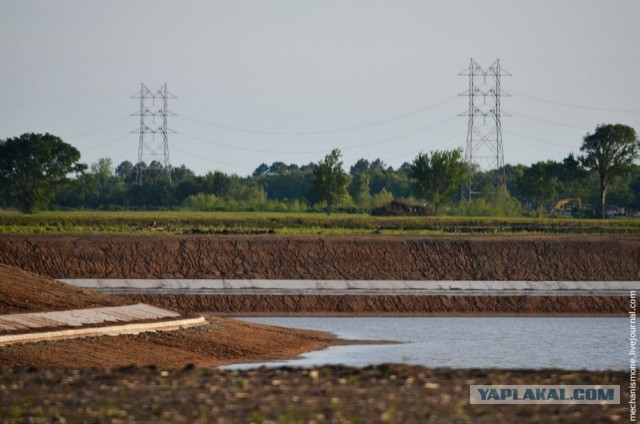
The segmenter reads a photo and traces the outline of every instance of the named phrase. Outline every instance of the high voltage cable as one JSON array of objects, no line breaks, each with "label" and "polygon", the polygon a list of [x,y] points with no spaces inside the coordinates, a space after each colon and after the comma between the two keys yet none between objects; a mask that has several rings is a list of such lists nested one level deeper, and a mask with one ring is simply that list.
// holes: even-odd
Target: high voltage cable
[{"label": "high voltage cable", "polygon": [[138,147],[137,146],[132,149],[118,155],[111,157],[109,158],[113,160],[114,160],[133,153],[137,151],[138,149]]},{"label": "high voltage cable", "polygon": [[[426,148],[432,148],[458,138],[462,138],[466,133],[466,131],[463,132],[448,138],[432,144],[426,146]],[[423,149],[417,150],[412,151],[390,157],[385,158],[384,161],[389,161],[397,158],[406,156],[411,154],[415,154],[424,150],[424,147]]]},{"label": "high voltage cable", "polygon": [[238,168],[253,170],[256,168],[235,164],[221,161],[217,161],[198,155],[188,152],[182,150],[174,147],[171,149],[181,153],[198,159],[217,164],[222,165],[230,166]]},{"label": "high voltage cable", "polygon": [[546,144],[557,146],[573,150],[577,150],[575,146],[571,146],[559,143],[551,142],[536,138],[516,133],[511,131],[506,130],[502,130],[506,133],[519,137]]},{"label": "high voltage cable", "polygon": [[458,119],[458,116],[454,116],[454,117],[446,119],[435,124],[412,131],[411,132],[388,138],[374,142],[367,143],[354,146],[349,146],[342,149],[343,150],[351,150],[370,146],[375,145],[381,144],[392,141],[402,138],[417,134],[436,127],[445,123]]},{"label": "high voltage cable", "polygon": [[588,106],[579,105],[557,101],[529,95],[510,90],[507,92],[523,97],[539,101],[563,106],[567,107],[571,107],[580,109],[598,111],[610,112],[625,113],[631,113],[633,114],[640,113],[640,110],[627,110],[617,109],[599,108]]},{"label": "high voltage cable", "polygon": [[[301,151],[289,150],[283,151],[258,149],[232,145],[210,141],[199,137],[193,136],[183,133],[178,133],[186,137],[213,145],[237,150],[257,153],[280,154],[314,154],[325,153],[327,150],[313,150]],[[384,139],[352,146],[346,146],[340,149],[344,151],[357,149],[385,143],[420,133],[457,119],[459,117],[455,116],[425,127],[423,127],[413,131]]]},{"label": "high voltage cable", "polygon": [[99,148],[113,144],[126,138],[130,138],[130,134],[126,134],[126,135],[120,137],[98,145],[85,149],[83,149],[83,152],[87,152],[92,151]]},{"label": "high voltage cable", "polygon": [[100,131],[104,129],[109,128],[120,123],[130,119],[132,117],[128,116],[126,117],[121,119],[97,128],[81,133],[66,137],[67,139],[71,139],[90,134]]},{"label": "high voltage cable", "polygon": [[212,141],[207,139],[195,136],[190,135],[183,132],[176,133],[185,137],[211,145],[236,150],[255,153],[291,154],[314,153],[318,153],[318,151],[290,151],[292,150],[285,151],[269,150],[249,148],[241,146],[236,146],[228,144],[217,142]]},{"label": "high voltage cable", "polygon": [[457,98],[459,96],[454,96],[435,104],[384,120],[356,126],[339,128],[327,130],[311,131],[284,132],[274,131],[266,131],[246,129],[223,125],[187,116],[182,114],[177,116],[202,124],[222,129],[245,133],[267,135],[318,135],[350,131],[354,130],[367,128],[380,125],[413,116],[449,102]]},{"label": "high voltage cable", "polygon": [[508,113],[514,116],[517,116],[532,120],[560,126],[588,131],[589,131],[589,129],[569,124],[562,123],[558,122],[530,116],[523,114],[510,111]]}]

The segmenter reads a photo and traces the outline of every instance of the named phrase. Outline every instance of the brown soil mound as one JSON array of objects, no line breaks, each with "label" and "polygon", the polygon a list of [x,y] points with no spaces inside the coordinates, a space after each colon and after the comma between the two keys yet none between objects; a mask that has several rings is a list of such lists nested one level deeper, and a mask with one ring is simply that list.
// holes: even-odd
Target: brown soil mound
[{"label": "brown soil mound", "polygon": [[225,318],[209,318],[211,324],[178,331],[150,333],[45,342],[18,345],[0,346],[0,370],[3,366],[48,367],[92,367],[109,368],[130,365],[153,365],[166,368],[180,368],[190,364],[201,366],[214,366],[231,363],[265,361],[293,357],[306,351],[321,349],[337,342],[337,338],[331,334],[305,330],[288,329],[244,322]]},{"label": "brown soil mound", "polygon": [[101,294],[90,290],[76,287],[48,278],[8,266],[0,265],[0,314],[53,311],[58,310],[77,309],[107,306],[114,306],[123,304],[122,300],[118,298]]},{"label": "brown soil mound", "polygon": [[213,236],[6,236],[0,237],[0,262],[56,278],[200,278],[261,279],[415,279],[438,280],[640,280],[640,238],[607,236],[417,237],[391,237],[385,236],[335,237]]},{"label": "brown soil mound", "polygon": [[241,295],[226,296],[216,295],[125,295],[125,300],[132,302],[142,302],[186,313],[203,312],[231,314],[276,314],[280,313],[305,315],[309,314],[326,315],[344,314],[349,315],[404,314],[412,315],[447,314],[587,314],[628,315],[628,297],[566,296],[540,297],[536,296],[370,296],[294,296],[259,295],[255,296]]}]

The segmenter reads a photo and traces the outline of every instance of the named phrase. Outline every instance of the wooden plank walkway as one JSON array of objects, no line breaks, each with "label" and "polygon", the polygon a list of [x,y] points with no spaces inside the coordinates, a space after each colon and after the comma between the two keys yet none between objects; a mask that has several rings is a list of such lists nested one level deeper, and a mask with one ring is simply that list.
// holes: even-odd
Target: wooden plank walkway
[{"label": "wooden plank walkway", "polygon": [[[33,313],[0,315],[0,346],[19,343],[26,343],[47,340],[53,340],[100,336],[112,336],[126,334],[138,334],[143,332],[170,331],[206,324],[207,320],[203,317],[181,317],[178,313],[146,304],[139,303],[134,305]],[[48,329],[45,331],[37,331],[44,328]]]},{"label": "wooden plank walkway", "polygon": [[113,322],[128,322],[179,317],[179,314],[168,310],[140,303],[133,305],[72,310],[34,313],[0,315],[0,332],[27,331],[40,328],[65,327],[80,327],[86,325],[90,325]]}]

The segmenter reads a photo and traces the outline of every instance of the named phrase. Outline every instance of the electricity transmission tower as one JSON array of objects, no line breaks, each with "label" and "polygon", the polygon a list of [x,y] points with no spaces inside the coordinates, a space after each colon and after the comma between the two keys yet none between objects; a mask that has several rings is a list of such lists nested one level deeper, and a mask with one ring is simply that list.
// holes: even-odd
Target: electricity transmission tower
[{"label": "electricity transmission tower", "polygon": [[168,99],[176,99],[177,97],[167,91],[167,83],[153,93],[145,84],[141,83],[140,91],[130,97],[140,100],[140,112],[134,112],[131,116],[140,116],[139,128],[131,133],[139,133],[138,161],[136,165],[136,178],[138,183],[142,184],[144,176],[148,171],[147,167],[155,161],[162,166],[161,172],[165,173],[170,184],[171,182],[171,167],[169,153],[168,134],[176,132],[167,128],[167,117],[176,115],[168,110]]},{"label": "electricity transmission tower", "polygon": [[506,183],[504,171],[504,160],[501,125],[501,116],[510,116],[501,112],[501,97],[510,95],[501,91],[501,76],[512,76],[509,72],[502,70],[499,58],[485,70],[472,57],[468,68],[458,75],[469,77],[469,90],[459,95],[469,97],[469,110],[458,116],[468,116],[468,128],[465,152],[465,160],[471,170],[471,175],[467,183],[463,185],[462,195],[463,199],[470,201],[473,195],[478,194],[478,190],[484,181],[480,176],[495,176],[493,183],[498,186]]}]

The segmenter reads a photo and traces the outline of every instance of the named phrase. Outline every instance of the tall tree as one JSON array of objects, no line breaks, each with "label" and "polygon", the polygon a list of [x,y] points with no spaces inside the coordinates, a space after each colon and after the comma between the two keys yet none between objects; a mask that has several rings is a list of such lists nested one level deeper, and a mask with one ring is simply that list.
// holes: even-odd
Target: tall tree
[{"label": "tall tree", "polygon": [[600,181],[600,215],[602,219],[606,219],[606,197],[609,187],[616,178],[628,172],[630,167],[640,154],[640,143],[634,129],[628,126],[620,124],[609,124],[598,126],[593,134],[587,134],[580,149],[583,154],[580,159],[585,166],[598,173]]},{"label": "tall tree", "polygon": [[50,134],[41,134],[27,133],[20,136],[0,141],[0,186],[7,190],[18,203],[22,212],[33,213],[39,208],[48,204],[54,194],[53,186],[66,181],[69,173],[82,171],[87,166],[79,163],[80,153],[76,148],[64,142],[60,138]]},{"label": "tall tree", "polygon": [[462,149],[456,149],[451,151],[434,151],[430,154],[420,152],[410,167],[410,178],[412,178],[414,187],[419,194],[425,197],[433,202],[436,214],[438,213],[439,206],[444,202],[451,200],[453,196],[468,175],[468,167],[462,158]]},{"label": "tall tree", "polygon": [[115,175],[119,178],[123,179],[128,182],[132,182],[135,181],[136,173],[136,169],[134,165],[129,161],[123,161],[116,167],[115,171]]},{"label": "tall tree", "polygon": [[339,149],[335,149],[328,155],[323,160],[319,162],[313,171],[314,179],[311,194],[311,198],[316,201],[325,201],[327,205],[327,213],[330,213],[334,207],[344,200],[348,196],[347,187],[349,183],[349,177],[343,169],[340,159],[341,153]]},{"label": "tall tree", "polygon": [[358,207],[363,208],[369,208],[371,203],[370,184],[370,175],[366,173],[362,172],[356,174],[351,178],[351,182],[349,188],[349,193],[354,201]]},{"label": "tall tree", "polygon": [[561,165],[554,161],[547,161],[534,163],[530,167],[525,169],[522,175],[518,178],[517,183],[520,192],[530,201],[535,205],[538,216],[542,215],[545,209],[545,205],[557,198],[559,183],[557,176],[558,169]]}]

